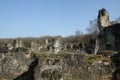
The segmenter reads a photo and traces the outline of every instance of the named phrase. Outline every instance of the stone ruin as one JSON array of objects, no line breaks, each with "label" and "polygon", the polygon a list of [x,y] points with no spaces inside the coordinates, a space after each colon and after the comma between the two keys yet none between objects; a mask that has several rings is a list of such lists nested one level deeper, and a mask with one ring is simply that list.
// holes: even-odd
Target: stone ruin
[{"label": "stone ruin", "polygon": [[[29,52],[27,53],[21,53],[17,54],[15,53],[11,53],[3,54],[5,53],[0,54],[0,74],[3,75],[11,75],[9,76],[13,79],[11,80],[81,80],[79,79],[84,80],[90,79],[88,80],[93,80],[94,76],[94,75],[98,75],[96,76],[100,77],[104,75],[109,73],[103,73],[103,71],[106,71],[106,69],[100,69],[100,70],[102,73],[102,75],[99,73],[99,68],[103,67],[103,64],[96,63],[91,65],[86,62],[84,57],[85,55],[77,53],[76,54],[74,53],[55,54],[49,54],[45,56],[47,57],[42,57],[42,55],[38,55],[33,52]],[[96,67],[97,70],[96,74],[94,74],[93,68]],[[112,71],[111,67],[109,67],[110,71],[109,74]],[[5,76],[4,78],[6,78]]]},{"label": "stone ruin", "polygon": [[49,46],[47,47],[49,51],[54,53],[57,54],[64,49],[63,48],[63,47],[61,43],[61,39],[60,38],[56,39],[57,40],[53,39],[51,40],[51,44],[47,45]]},{"label": "stone ruin", "polygon": [[28,49],[25,49],[23,44],[22,40],[18,39],[14,39],[16,40],[12,40],[14,41],[10,43],[5,43],[4,46],[0,47],[0,53],[4,53],[13,52],[22,52],[20,51],[24,52]]},{"label": "stone ruin", "polygon": [[[62,45],[60,39],[54,40],[53,38],[50,48],[51,52],[52,51],[57,54],[55,54],[51,54],[46,56],[47,57],[42,57],[42,55],[38,56],[36,57],[38,58],[33,59],[33,57],[35,57],[34,53],[35,51],[35,53],[39,51],[38,47],[41,46],[38,44],[33,42],[32,44],[31,42],[31,51],[25,54],[26,53],[22,53],[18,54],[12,52],[12,53],[5,54],[7,53],[1,53],[0,56],[0,74],[3,75],[12,75],[11,77],[15,79],[13,80],[89,80],[95,80],[94,77],[95,75],[100,80],[101,76],[105,76],[104,75],[112,72],[111,66],[107,65],[105,65],[102,63],[96,62],[98,60],[94,60],[95,62],[94,64],[88,64],[88,62],[86,62],[84,57],[85,55],[78,53],[70,53],[58,54],[61,50],[62,49]],[[99,12],[98,21],[98,25],[100,32],[98,36],[99,42],[99,49],[102,50],[111,49],[116,50],[120,49],[120,36],[119,38],[120,30],[120,24],[118,23],[110,22],[109,19],[109,15],[105,9],[101,9]],[[22,40],[15,40],[13,44],[13,47],[16,48],[20,48],[24,47],[21,41]],[[97,43],[95,39],[91,39],[91,45],[94,50],[92,51],[96,53],[97,51],[95,50],[96,46],[96,42]],[[85,45],[82,43],[81,42],[77,48],[81,50],[81,51],[84,50]],[[69,47],[72,49],[74,49],[74,44],[71,44],[67,47]],[[49,42],[47,39],[44,43],[49,44]],[[116,60],[112,60],[115,62],[116,62]],[[108,73],[103,73],[106,71]],[[94,70],[96,67],[96,71]],[[33,50],[34,52],[32,52]],[[113,59],[115,59],[114,57]],[[6,48],[6,45],[5,46]],[[110,70],[107,70],[108,69]]]},{"label": "stone ruin", "polygon": [[59,38],[55,41],[54,46],[54,52],[57,53],[61,51],[62,50],[62,46],[60,42],[60,39]]},{"label": "stone ruin", "polygon": [[98,15],[98,21],[97,25],[98,23],[99,32],[98,36],[99,42],[99,49],[100,51],[109,50],[119,50],[120,48],[120,44],[119,46],[120,42],[120,36],[119,38],[120,30],[120,23],[115,23],[117,22],[111,21],[109,19],[109,15],[106,9],[102,8],[103,9],[99,10]]},{"label": "stone ruin", "polygon": [[4,46],[0,48],[0,53],[8,53],[9,48],[8,47],[6,43]]},{"label": "stone ruin", "polygon": [[26,46],[25,48],[23,42],[21,39],[16,39],[14,40],[13,41],[13,50],[12,48],[11,52],[18,52],[16,53],[26,52],[27,50]]},{"label": "stone ruin", "polygon": [[49,39],[46,39],[45,42],[45,44],[49,44]]},{"label": "stone ruin", "polygon": [[13,42],[13,47],[16,48],[20,48],[24,47],[22,41],[19,39],[15,39]]},{"label": "stone ruin", "polygon": [[39,53],[40,52],[39,48],[40,46],[41,45],[35,42],[31,42],[31,50],[36,53]]},{"label": "stone ruin", "polygon": [[98,40],[94,38],[92,38],[90,39],[90,43],[91,47],[90,45],[91,49],[91,53],[96,54],[97,54],[97,53],[99,49],[99,47]]},{"label": "stone ruin", "polygon": [[61,43],[61,39],[59,37],[58,39],[54,39],[48,40],[50,39],[45,39],[45,44],[41,44],[43,45],[36,43],[38,42],[31,42],[31,46],[30,50],[31,50],[36,53],[39,53],[41,51],[48,51],[54,53],[59,53],[62,49],[63,48]]},{"label": "stone ruin", "polygon": [[28,68],[28,64],[29,66],[30,62],[28,59],[26,59],[23,53],[19,54],[13,53],[0,53],[0,75],[9,75],[7,76],[11,75],[15,75],[13,77],[21,74],[27,70]]},{"label": "stone ruin", "polygon": [[98,27],[100,31],[104,30],[102,29],[109,26],[110,24],[108,11],[107,13],[106,9],[102,8],[103,9],[99,10],[98,15]]}]

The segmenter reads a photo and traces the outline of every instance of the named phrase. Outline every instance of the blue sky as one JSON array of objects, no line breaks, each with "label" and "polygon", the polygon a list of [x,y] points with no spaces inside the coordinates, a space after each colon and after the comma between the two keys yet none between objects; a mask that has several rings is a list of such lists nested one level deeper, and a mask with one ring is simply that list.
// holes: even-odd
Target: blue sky
[{"label": "blue sky", "polygon": [[89,21],[94,19],[97,18],[98,10],[102,8],[106,8],[109,13],[110,17],[110,20],[114,20],[119,17],[120,17],[120,0],[0,0],[0,38],[7,38],[26,37],[39,37],[48,35],[55,36],[60,35],[65,37],[67,36],[74,35],[76,30],[78,30],[84,33],[86,32],[86,29],[89,25]]}]

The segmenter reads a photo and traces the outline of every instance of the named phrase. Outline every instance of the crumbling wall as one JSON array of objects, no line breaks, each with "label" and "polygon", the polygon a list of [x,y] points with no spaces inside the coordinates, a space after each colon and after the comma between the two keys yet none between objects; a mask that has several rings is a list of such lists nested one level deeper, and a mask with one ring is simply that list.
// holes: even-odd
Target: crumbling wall
[{"label": "crumbling wall", "polygon": [[9,53],[7,54],[2,54],[0,60],[0,75],[4,75],[9,76],[7,75],[12,75],[11,77],[15,80],[89,80],[96,80],[96,77],[98,80],[102,79],[103,76],[106,75],[110,74],[112,71],[111,67],[108,65],[106,66],[102,64],[104,63],[100,63],[95,60],[93,60],[94,62],[94,64],[89,64],[85,59],[85,55],[78,53],[73,53],[55,54],[49,54],[43,57],[42,55],[38,56],[34,55],[33,57],[37,57],[33,59],[29,59],[25,57],[23,53]]},{"label": "crumbling wall", "polygon": [[103,9],[99,10],[98,15],[98,22],[97,22],[99,30],[100,31],[98,35],[99,41],[99,51],[110,50],[119,50],[120,48],[120,46],[118,44],[120,43],[120,39],[118,35],[119,33],[120,35],[120,24],[113,21],[111,22],[109,19],[109,15],[106,9],[102,8]]},{"label": "crumbling wall", "polygon": [[0,75],[15,75],[13,77],[17,76],[25,72],[26,70],[27,72],[28,66],[30,64],[30,60],[29,60],[26,58],[25,57],[24,53],[0,53]]},{"label": "crumbling wall", "polygon": [[104,28],[109,26],[110,25],[109,16],[109,15],[106,9],[103,8],[99,10],[98,15],[98,27],[101,32]]}]

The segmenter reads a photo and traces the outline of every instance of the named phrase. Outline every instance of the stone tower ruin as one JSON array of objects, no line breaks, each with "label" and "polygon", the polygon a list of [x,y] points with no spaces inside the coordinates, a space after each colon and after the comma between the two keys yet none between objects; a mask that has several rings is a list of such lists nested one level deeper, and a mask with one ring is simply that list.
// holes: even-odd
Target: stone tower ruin
[{"label": "stone tower ruin", "polygon": [[109,19],[109,15],[106,9],[102,8],[103,9],[99,10],[98,14],[98,18],[97,21],[98,19],[97,23],[99,30],[98,38],[99,40],[99,51],[110,50],[119,50],[120,48],[120,44],[119,46],[120,42],[120,36],[119,38],[120,30],[120,23],[116,23],[115,21],[110,21]]},{"label": "stone tower ruin", "polygon": [[98,15],[98,27],[101,32],[104,28],[109,26],[110,25],[109,16],[109,15],[106,9],[102,8],[103,9],[99,10]]}]

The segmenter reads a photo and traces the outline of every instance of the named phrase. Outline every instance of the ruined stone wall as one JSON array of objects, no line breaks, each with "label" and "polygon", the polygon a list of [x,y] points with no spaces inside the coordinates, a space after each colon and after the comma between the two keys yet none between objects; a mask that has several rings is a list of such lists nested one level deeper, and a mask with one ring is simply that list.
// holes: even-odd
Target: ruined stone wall
[{"label": "ruined stone wall", "polygon": [[120,40],[118,34],[120,34],[120,24],[112,21],[113,22],[110,22],[109,17],[109,15],[106,9],[102,8],[103,9],[99,10],[98,15],[98,24],[97,22],[100,33],[98,34],[99,42],[99,51],[108,50],[119,50],[119,48],[120,46],[116,44],[119,44]]},{"label": "ruined stone wall", "polygon": [[98,15],[98,27],[101,32],[104,28],[109,26],[110,25],[109,16],[109,15],[106,9],[103,8],[99,10]]},{"label": "ruined stone wall", "polygon": [[109,50],[114,50],[115,48],[115,37],[112,33],[112,30],[109,28],[105,28],[103,32],[99,33],[103,35],[100,35],[99,40],[99,49],[100,51]]},{"label": "ruined stone wall", "polygon": [[7,75],[5,76],[10,75],[15,75],[11,77],[15,78],[14,77],[19,75],[25,72],[26,71],[27,71],[29,63],[30,65],[30,60],[26,59],[24,53],[0,53],[0,75]]},{"label": "ruined stone wall", "polygon": [[[5,54],[4,58],[2,53],[2,57],[0,61],[0,75],[5,75],[5,74],[9,75],[11,74],[14,76],[10,76],[16,80],[81,80],[96,80],[96,78],[100,80],[102,77],[103,76],[109,73],[111,73],[111,67],[104,68],[106,67],[101,64],[95,63],[91,65],[86,62],[84,57],[85,56],[78,53],[77,54],[71,53],[59,54],[50,54],[45,57],[41,56],[43,55],[37,56],[37,58],[31,61],[25,57],[21,52],[21,54],[17,53],[12,53],[8,54]],[[4,60],[4,64],[3,62]],[[95,61],[96,63],[96,60]],[[32,68],[33,67],[35,68]]]},{"label": "ruined stone wall", "polygon": [[22,40],[18,39],[14,39],[16,40],[13,40],[13,47],[16,48],[20,48],[24,47]]}]

